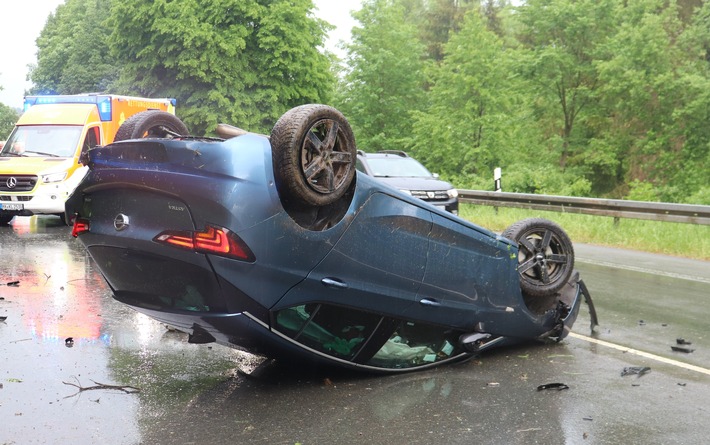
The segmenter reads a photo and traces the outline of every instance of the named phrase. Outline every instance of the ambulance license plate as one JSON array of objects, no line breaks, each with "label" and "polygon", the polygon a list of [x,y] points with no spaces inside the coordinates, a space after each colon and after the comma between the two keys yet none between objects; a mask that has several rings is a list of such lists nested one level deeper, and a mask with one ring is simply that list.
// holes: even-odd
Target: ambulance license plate
[{"label": "ambulance license plate", "polygon": [[24,204],[20,203],[0,203],[0,210],[6,210],[19,211],[24,209]]}]

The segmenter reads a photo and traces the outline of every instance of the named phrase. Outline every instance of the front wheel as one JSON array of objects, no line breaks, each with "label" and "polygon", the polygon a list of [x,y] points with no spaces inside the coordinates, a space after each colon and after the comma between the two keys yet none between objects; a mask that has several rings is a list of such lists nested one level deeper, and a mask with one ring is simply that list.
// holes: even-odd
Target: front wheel
[{"label": "front wheel", "polygon": [[538,297],[551,295],[559,291],[569,279],[572,273],[574,265],[574,253],[571,240],[561,227],[552,221],[540,218],[530,218],[515,223],[503,232],[504,236],[517,242],[519,246],[518,259],[518,271],[520,278],[520,283],[523,293],[533,297]]}]

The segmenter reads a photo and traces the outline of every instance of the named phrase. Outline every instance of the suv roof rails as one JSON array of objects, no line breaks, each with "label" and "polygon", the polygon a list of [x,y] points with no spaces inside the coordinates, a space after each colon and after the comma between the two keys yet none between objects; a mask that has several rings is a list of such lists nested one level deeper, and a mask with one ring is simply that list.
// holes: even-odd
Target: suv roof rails
[{"label": "suv roof rails", "polygon": [[366,152],[362,151],[364,150],[358,149],[357,152],[357,154],[361,156],[365,156],[365,157],[367,156]]},{"label": "suv roof rails", "polygon": [[406,152],[399,150],[380,150],[382,151],[378,151],[378,153],[387,154],[392,154],[397,155],[403,157],[409,157]]}]

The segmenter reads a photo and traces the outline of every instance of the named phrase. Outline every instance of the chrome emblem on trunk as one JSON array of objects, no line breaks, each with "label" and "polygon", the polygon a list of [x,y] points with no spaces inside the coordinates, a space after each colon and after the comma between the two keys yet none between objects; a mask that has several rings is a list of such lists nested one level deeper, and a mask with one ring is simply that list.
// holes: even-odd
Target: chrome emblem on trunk
[{"label": "chrome emblem on trunk", "polygon": [[129,225],[129,217],[126,215],[122,214],[118,214],[114,219],[113,224],[116,231],[121,231],[126,229]]}]

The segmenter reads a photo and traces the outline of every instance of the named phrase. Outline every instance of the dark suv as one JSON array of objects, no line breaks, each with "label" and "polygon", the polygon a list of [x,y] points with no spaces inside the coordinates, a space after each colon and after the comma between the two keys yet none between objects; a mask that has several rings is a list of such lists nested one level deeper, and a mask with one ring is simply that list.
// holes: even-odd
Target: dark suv
[{"label": "dark suv", "polygon": [[[165,324],[187,333],[190,344],[215,342],[288,363],[312,362],[377,373],[403,372],[466,359],[494,347],[534,340],[560,341],[570,332],[583,299],[589,303],[592,328],[597,324],[587,290],[574,267],[573,242],[557,224],[537,217],[516,222],[500,235],[398,191],[378,179],[356,171],[357,149],[349,123],[339,111],[324,104],[305,104],[283,113],[267,137],[230,126],[217,127],[222,139],[187,136],[136,139],[130,134],[140,126],[118,129],[127,139],[87,151],[83,160],[89,171],[67,202],[65,213],[74,216],[72,234],[83,244],[117,300]],[[372,172],[381,173],[376,161],[420,167],[419,173],[390,169],[388,176],[426,176],[421,186],[410,179],[399,188],[423,191],[434,178],[403,153],[360,155]],[[174,128],[185,125],[174,116],[147,123]],[[445,193],[452,188],[448,185],[431,188]]]},{"label": "dark suv", "polygon": [[450,183],[440,180],[437,175],[433,174],[420,163],[402,151],[387,150],[374,153],[368,153],[358,150],[356,168],[362,172],[394,187],[410,195],[442,208],[454,214],[458,214],[458,192]]}]

